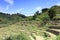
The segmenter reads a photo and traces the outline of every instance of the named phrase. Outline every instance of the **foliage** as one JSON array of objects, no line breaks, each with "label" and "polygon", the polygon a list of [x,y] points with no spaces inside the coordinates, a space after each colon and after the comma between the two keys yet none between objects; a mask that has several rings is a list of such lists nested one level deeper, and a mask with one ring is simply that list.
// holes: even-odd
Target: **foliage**
[{"label": "foliage", "polygon": [[36,11],[32,19],[35,20],[38,14],[39,15],[40,14],[39,11]]},{"label": "foliage", "polygon": [[57,36],[56,40],[60,40],[60,35],[58,36]]},{"label": "foliage", "polygon": [[42,13],[48,11],[48,8],[44,8],[43,10],[42,8]]},{"label": "foliage", "polygon": [[31,40],[27,34],[22,32],[18,35],[11,35],[11,36],[6,38],[5,40]]},{"label": "foliage", "polygon": [[54,19],[52,18],[56,15],[54,10],[52,9],[51,8],[48,12],[48,14],[51,20],[52,19]]}]

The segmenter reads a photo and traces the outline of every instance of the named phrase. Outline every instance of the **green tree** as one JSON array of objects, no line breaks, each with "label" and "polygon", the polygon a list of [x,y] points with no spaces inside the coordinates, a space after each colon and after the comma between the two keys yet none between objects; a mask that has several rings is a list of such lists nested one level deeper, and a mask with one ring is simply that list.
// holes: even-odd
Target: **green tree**
[{"label": "green tree", "polygon": [[35,20],[38,14],[39,15],[40,14],[39,11],[36,11],[32,19]]},{"label": "green tree", "polygon": [[48,8],[44,8],[43,10],[42,8],[42,12],[44,12],[48,11]]},{"label": "green tree", "polygon": [[56,12],[52,9],[51,8],[48,12],[48,14],[51,20],[52,18],[53,20],[53,18],[56,14]]}]

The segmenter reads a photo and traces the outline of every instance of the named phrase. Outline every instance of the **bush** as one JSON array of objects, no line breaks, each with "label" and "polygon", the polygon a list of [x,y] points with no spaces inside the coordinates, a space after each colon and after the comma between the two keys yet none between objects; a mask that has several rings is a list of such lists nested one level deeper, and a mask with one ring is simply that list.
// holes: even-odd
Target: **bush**
[{"label": "bush", "polygon": [[21,34],[17,35],[12,35],[14,36],[10,35],[12,36],[6,38],[5,40],[31,40],[27,34],[22,32]]},{"label": "bush", "polygon": [[48,8],[44,8],[43,10],[42,8],[42,13],[48,11]]},{"label": "bush", "polygon": [[56,40],[60,40],[60,34],[56,39]]},{"label": "bush", "polygon": [[40,15],[39,11],[36,11],[35,14],[34,14],[32,19],[35,20],[36,20],[37,15]]},{"label": "bush", "polygon": [[48,14],[51,20],[52,18],[53,20],[53,18],[56,14],[55,15],[56,12],[52,9],[51,8],[48,12]]}]

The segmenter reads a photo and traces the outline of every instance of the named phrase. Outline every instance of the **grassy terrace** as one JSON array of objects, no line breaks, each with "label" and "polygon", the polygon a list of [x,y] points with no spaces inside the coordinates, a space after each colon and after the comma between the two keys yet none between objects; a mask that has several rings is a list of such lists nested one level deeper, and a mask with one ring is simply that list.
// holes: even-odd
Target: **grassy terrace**
[{"label": "grassy terrace", "polygon": [[60,18],[60,14],[57,14],[57,16],[53,17],[57,19]]}]

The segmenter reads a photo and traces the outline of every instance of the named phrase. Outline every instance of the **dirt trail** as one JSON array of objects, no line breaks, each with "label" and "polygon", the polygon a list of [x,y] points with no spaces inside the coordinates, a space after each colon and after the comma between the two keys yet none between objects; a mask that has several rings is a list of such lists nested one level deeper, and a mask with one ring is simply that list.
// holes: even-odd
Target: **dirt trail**
[{"label": "dirt trail", "polygon": [[60,32],[60,29],[51,29],[49,30],[54,30]]},{"label": "dirt trail", "polygon": [[[44,38],[35,34],[34,32],[33,35],[36,39],[35,39],[30,35],[28,36],[32,39],[30,40],[44,40]],[[23,31],[25,30],[20,30]],[[29,33],[29,32],[28,31],[28,33]]]},{"label": "dirt trail", "polygon": [[51,38],[53,37],[55,37],[57,36],[49,32],[45,32],[47,35],[48,33]]}]

